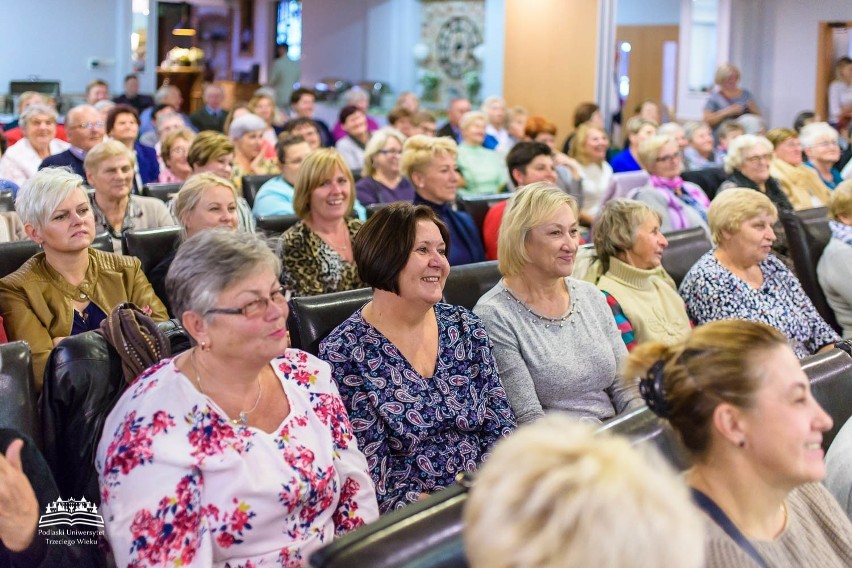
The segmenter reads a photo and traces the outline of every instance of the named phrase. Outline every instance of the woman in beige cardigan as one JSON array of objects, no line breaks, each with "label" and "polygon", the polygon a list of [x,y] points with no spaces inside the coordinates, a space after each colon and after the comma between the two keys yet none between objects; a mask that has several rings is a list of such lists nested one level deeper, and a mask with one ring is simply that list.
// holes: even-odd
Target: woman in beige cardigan
[{"label": "woman in beige cardigan", "polygon": [[770,166],[770,175],[777,179],[783,191],[789,199],[795,210],[799,210],[827,206],[830,200],[830,192],[814,169],[803,164],[802,149],[797,133],[793,130],[785,128],[774,128],[767,133],[767,137],[774,147],[774,153]]}]

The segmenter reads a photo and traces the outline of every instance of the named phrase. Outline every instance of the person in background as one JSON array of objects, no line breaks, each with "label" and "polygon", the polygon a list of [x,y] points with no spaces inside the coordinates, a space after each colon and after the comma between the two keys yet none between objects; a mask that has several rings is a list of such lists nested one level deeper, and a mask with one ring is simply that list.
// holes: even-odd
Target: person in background
[{"label": "person in background", "polygon": [[814,112],[809,110],[798,112],[793,123],[793,128],[797,133],[801,133],[802,128],[807,125],[816,122],[821,122],[821,117]]},{"label": "person in background", "polygon": [[[18,120],[15,120],[5,125],[2,134],[5,138],[7,147],[11,147],[24,137],[19,122],[21,116],[28,106],[34,104],[39,104],[47,106],[56,111],[56,101],[51,97],[45,94],[33,91],[26,91],[18,96],[17,109]],[[56,131],[56,138],[63,141],[67,141],[67,137],[64,124],[57,124]]]},{"label": "person in background", "polygon": [[832,237],[819,259],[817,266],[817,274],[820,286],[841,327],[844,339],[852,339],[852,179],[843,182],[831,193],[829,211],[829,225]]},{"label": "person in background", "polygon": [[506,173],[505,165],[498,151],[486,148],[483,144],[486,133],[487,116],[481,111],[471,111],[463,116],[459,124],[462,134],[462,141],[458,148],[457,162],[462,178],[463,187],[461,193],[465,195],[484,195],[498,193],[505,190],[508,179]]},{"label": "person in background", "polygon": [[801,566],[840,567],[852,565],[852,523],[822,483],[826,473],[821,445],[823,434],[832,428],[832,420],[813,397],[808,379],[784,335],[766,324],[737,320],[712,322],[698,327],[683,342],[670,346],[659,343],[640,345],[629,357],[623,374],[631,388],[639,378],[639,390],[651,411],[668,422],[685,446],[692,466],[684,475],[697,506],[705,513],[706,538],[705,545],[707,568],[728,568],[748,566]]},{"label": "person in background", "polygon": [[557,176],[557,185],[567,193],[575,198],[579,207],[582,207],[582,176],[579,163],[556,149],[556,140],[557,128],[555,124],[541,116],[531,116],[526,121],[524,133],[524,139],[545,144],[551,148]]},{"label": "person in background", "polygon": [[160,171],[156,151],[152,148],[143,145],[138,142],[139,119],[135,108],[129,105],[116,105],[108,114],[106,122],[106,131],[111,140],[115,140],[123,144],[132,152],[135,159],[135,169],[132,190],[135,194],[141,193],[143,185],[158,181]]},{"label": "person in background", "polygon": [[716,152],[719,159],[724,163],[724,159],[732,142],[738,137],[745,134],[743,127],[734,120],[724,120],[714,131],[718,141]]},{"label": "person in background", "polygon": [[771,142],[763,137],[745,134],[734,139],[725,158],[725,170],[728,174],[728,178],[720,185],[719,192],[732,188],[749,188],[764,194],[772,201],[777,209],[783,212],[793,212],[793,207],[777,180],[770,175],[770,165],[773,155],[773,147]]},{"label": "person in background", "polygon": [[403,91],[399,95],[395,104],[395,107],[400,107],[405,108],[413,114],[418,112],[421,110],[419,106],[420,102],[416,94],[410,91]]},{"label": "person in background", "polygon": [[103,141],[105,134],[105,125],[96,109],[90,105],[81,105],[71,109],[66,116],[66,129],[70,146],[67,150],[47,157],[40,164],[39,169],[67,166],[75,173],[83,178],[83,183],[88,183],[83,163],[87,153],[95,146]]},{"label": "person in background", "polygon": [[[368,133],[372,133],[379,128],[378,122],[367,114],[370,100],[369,94],[359,87],[354,87],[343,93],[343,107],[353,106],[362,112],[366,120]],[[349,133],[344,127],[343,119],[339,121],[331,132],[336,142],[345,137]]]},{"label": "person in background", "polygon": [[484,260],[484,252],[479,232],[469,213],[455,210],[453,206],[456,199],[460,179],[456,166],[458,148],[456,144],[450,137],[429,137],[422,135],[415,135],[404,142],[401,167],[403,175],[409,178],[415,187],[415,205],[425,204],[432,208],[448,229],[450,237],[450,243],[448,260],[451,266],[480,262]]},{"label": "person in background", "polygon": [[268,125],[264,120],[256,115],[249,113],[234,120],[230,125],[229,136],[234,145],[234,160],[230,178],[233,184],[240,190],[242,189],[242,177],[250,175],[264,175],[280,173],[276,161],[265,156],[263,150],[263,134]]},{"label": "person in background", "polygon": [[[314,91],[307,88],[301,87],[293,91],[290,100],[290,107],[292,111],[292,119],[304,118],[312,120],[321,137],[321,143],[322,147],[333,147],[335,142],[327,124],[323,121],[314,117],[316,95]],[[304,133],[296,132],[295,133],[304,136]]]},{"label": "person in background", "polygon": [[762,116],[751,114],[745,114],[736,119],[736,123],[742,127],[744,133],[754,135],[765,136],[767,129],[765,120]]},{"label": "person in background", "polygon": [[552,415],[521,428],[511,436],[498,442],[488,460],[481,468],[463,507],[463,541],[470,568],[515,568],[519,567],[556,568],[588,566],[612,568],[703,568],[704,523],[692,503],[683,481],[656,452],[639,449],[623,437],[594,432],[592,428],[560,415]]},{"label": "person in background", "polygon": [[507,128],[507,120],[506,105],[504,99],[498,96],[490,96],[485,99],[481,106],[481,111],[485,113],[487,122],[485,131],[487,135],[494,137],[497,141],[497,145],[495,149],[509,145],[509,134]]},{"label": "person in background", "polygon": [[182,128],[187,128],[181,116],[175,110],[172,106],[163,104],[158,104],[150,108],[150,118],[154,128],[144,133],[139,135],[139,142],[144,145],[154,148],[160,156],[160,149],[161,141],[169,132]]},{"label": "person in background", "polygon": [[468,99],[460,97],[454,97],[449,102],[447,113],[447,121],[437,132],[437,136],[442,137],[450,137],[457,143],[461,143],[462,139],[462,134],[460,124],[462,117],[467,113],[471,111],[471,105]]},{"label": "person in background", "polygon": [[828,85],[828,122],[842,132],[848,127],[852,118],[852,58],[845,56],[839,59],[835,65],[835,79]]},{"label": "person in background", "polygon": [[319,357],[330,362],[360,446],[364,449],[382,513],[398,509],[455,482],[457,474],[473,471],[485,459],[495,441],[513,431],[515,422],[502,388],[488,338],[478,318],[467,309],[442,303],[442,292],[450,269],[446,256],[450,238],[446,227],[429,207],[396,202],[377,211],[355,237],[355,258],[361,278],[373,289],[372,300],[343,322],[320,344]]},{"label": "person in background", "polygon": [[146,109],[155,105],[154,99],[148,95],[140,94],[139,90],[139,80],[137,75],[132,73],[125,76],[123,84],[124,88],[124,92],[112,99],[117,104],[126,104],[135,108],[139,114]]},{"label": "person in background", "polygon": [[384,128],[375,132],[366,146],[361,179],[355,185],[357,201],[365,206],[378,203],[388,203],[398,201],[413,202],[415,191],[411,181],[401,173],[401,158],[403,145],[406,138],[401,132],[392,128]]},{"label": "person in background", "polygon": [[795,210],[799,210],[827,206],[830,199],[831,192],[822,181],[815,169],[804,165],[802,155],[802,149],[798,133],[794,130],[783,128],[774,128],[767,133],[767,138],[772,144],[774,148],[773,158],[770,164],[770,175],[777,180]]},{"label": "person in background", "polygon": [[296,214],[293,205],[295,183],[301,166],[312,150],[304,138],[298,135],[288,135],[284,134],[278,139],[277,150],[277,156],[281,175],[273,178],[263,184],[255,197],[252,212],[255,218],[274,215],[289,215]]},{"label": "person in background", "polygon": [[312,151],[323,147],[322,138],[320,132],[317,127],[317,122],[309,118],[302,117],[289,120],[283,126],[282,134],[302,136],[308,144]]},{"label": "person in background", "polygon": [[275,156],[275,145],[277,141],[278,131],[273,125],[276,109],[275,102],[272,96],[261,93],[256,93],[249,102],[247,107],[249,111],[262,119],[266,122],[266,127],[263,131],[263,138],[265,142],[265,154],[267,158],[271,158]]},{"label": "person in background", "polygon": [[845,511],[848,517],[852,520],[852,478],[849,459],[852,454],[852,419],[848,419],[839,431],[832,442],[825,456],[826,474],[824,484]]},{"label": "person in background", "polygon": [[712,168],[719,168],[723,167],[723,157],[716,152],[714,147],[715,143],[712,131],[709,125],[703,122],[688,122],[685,127],[685,136],[689,145],[683,151],[686,171],[691,171]]},{"label": "person in background", "polygon": [[387,117],[389,125],[399,131],[407,138],[413,134],[413,128],[412,120],[415,113],[407,108],[398,106],[389,111]]},{"label": "person in background", "polygon": [[635,115],[640,117],[644,120],[658,124],[662,124],[662,117],[659,106],[655,101],[648,99],[644,99],[635,109]]},{"label": "person in background", "polygon": [[22,140],[7,149],[0,159],[0,178],[13,182],[19,186],[35,174],[43,160],[49,156],[58,154],[68,149],[71,145],[56,138],[57,113],[53,108],[42,104],[30,104],[21,116],[19,123],[24,136]]},{"label": "person in background", "polygon": [[165,167],[161,168],[158,180],[161,183],[181,183],[187,179],[192,173],[192,169],[188,162],[187,157],[189,149],[196,135],[190,130],[185,128],[181,128],[167,135],[162,142],[161,150],[163,163]]},{"label": "person in background", "polygon": [[689,145],[689,140],[687,139],[685,130],[683,126],[676,122],[668,122],[660,125],[660,126],[657,130],[657,134],[667,136],[675,139],[678,145],[678,148],[682,154]]},{"label": "person in background", "polygon": [[420,134],[432,137],[437,135],[436,120],[435,115],[427,111],[419,111],[412,117],[412,135]]},{"label": "person in background", "polygon": [[[0,243],[4,243],[23,240],[27,240],[27,236],[22,222],[19,215],[14,211],[5,211],[0,213]],[[0,328],[2,328],[2,318],[0,318]],[[6,343],[5,338],[0,343]]]},{"label": "person in background", "polygon": [[529,185],[514,195],[504,215],[498,239],[498,260],[502,280],[479,299],[473,310],[482,320],[491,340],[501,379],[519,424],[535,421],[550,412],[566,413],[577,419],[600,422],[626,411],[631,396],[617,381],[618,367],[628,353],[604,296],[593,284],[572,278],[579,237],[576,205],[573,198],[552,184],[542,182]]},{"label": "person in background", "polygon": [[85,92],[86,104],[93,105],[102,100],[109,100],[109,88],[107,83],[100,79],[96,79],[87,84]]},{"label": "person in background", "polygon": [[626,147],[620,152],[613,157],[610,163],[613,173],[636,171],[643,169],[638,160],[638,150],[642,142],[647,139],[656,134],[658,125],[643,118],[637,115],[628,120],[625,128],[627,136]]},{"label": "person in background", "polygon": [[600,107],[596,103],[588,102],[578,104],[575,109],[573,119],[573,124],[574,130],[565,140],[562,151],[568,155],[572,155],[571,151],[572,143],[578,128],[583,124],[589,122],[598,127],[605,132],[605,125],[603,117],[600,111]]},{"label": "person in background", "polygon": [[801,145],[807,158],[805,165],[814,169],[818,174],[822,182],[830,189],[834,189],[843,179],[840,173],[833,165],[839,160],[841,154],[838,142],[839,137],[837,131],[826,122],[816,122],[803,127],[800,134]]},{"label": "person in background", "polygon": [[736,119],[745,114],[761,115],[760,110],[752,94],[738,85],[740,77],[739,69],[730,63],[723,63],[717,70],[715,76],[716,88],[707,100],[704,110],[703,121],[712,127],[717,128],[720,123],[727,119]]},{"label": "person in background", "polygon": [[295,84],[299,83],[301,75],[300,61],[289,58],[289,45],[286,43],[276,43],[275,48],[275,53],[276,57],[272,65],[267,84],[267,86],[273,89],[275,94],[275,102],[279,107],[283,107],[289,103]]},{"label": "person in background", "polygon": [[358,107],[354,105],[347,105],[342,108],[339,114],[339,124],[345,132],[345,136],[339,137],[335,145],[336,149],[343,157],[349,169],[360,172],[364,162],[365,147],[371,136],[366,114]]},{"label": "person in background", "polygon": [[580,125],[575,132],[571,145],[570,157],[574,158],[580,165],[583,194],[583,208],[579,211],[578,218],[579,223],[584,226],[591,226],[602,204],[602,200],[612,180],[613,171],[610,165],[606,160],[606,155],[609,143],[605,130],[593,122],[589,121]]},{"label": "person in background", "polygon": [[204,107],[200,108],[189,116],[190,121],[198,131],[209,130],[224,132],[224,123],[227,116],[227,112],[223,107],[224,100],[225,96],[224,91],[220,85],[215,83],[210,83],[204,86],[203,95]]},{"label": "person in background", "polygon": [[93,105],[100,114],[101,120],[106,123],[109,113],[112,109],[116,107],[116,103],[108,99],[102,99]]},{"label": "person in background", "polygon": [[514,145],[522,141],[527,140],[525,132],[526,125],[529,115],[528,111],[523,107],[519,106],[509,107],[506,114],[507,129],[507,139],[505,143],[496,147],[497,151],[506,156]]},{"label": "person in background", "polygon": [[[179,114],[184,122],[185,126],[194,130],[196,130],[187,116],[180,111],[183,103],[183,97],[180,91],[175,85],[169,84],[163,84],[156,92],[154,96],[155,106],[160,105],[166,105],[171,107],[175,112]],[[154,107],[150,107],[140,114],[140,137],[150,131],[155,130],[155,124],[153,121],[153,111]]]}]

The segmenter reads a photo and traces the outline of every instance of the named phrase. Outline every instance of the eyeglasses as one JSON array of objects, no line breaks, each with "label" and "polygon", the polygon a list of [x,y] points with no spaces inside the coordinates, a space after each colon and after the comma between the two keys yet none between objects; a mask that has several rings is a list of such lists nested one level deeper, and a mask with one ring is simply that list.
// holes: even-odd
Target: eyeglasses
[{"label": "eyeglasses", "polygon": [[824,141],[817,143],[811,145],[810,148],[819,148],[834,147],[838,146],[838,142],[833,140],[828,140],[830,141]]},{"label": "eyeglasses", "polygon": [[662,156],[657,157],[656,160],[657,163],[673,163],[683,157],[678,153]]},{"label": "eyeglasses", "polygon": [[237,315],[242,315],[249,319],[258,318],[267,312],[270,302],[281,308],[287,305],[291,297],[291,291],[287,290],[285,290],[283,286],[271,293],[269,298],[264,297],[258,298],[246,304],[240,308],[213,308],[206,311],[204,315],[214,314]]},{"label": "eyeglasses", "polygon": [[744,157],[744,161],[749,163],[754,164],[758,163],[762,161],[765,162],[769,162],[773,156],[770,154],[761,154],[745,158]]},{"label": "eyeglasses", "polygon": [[383,150],[385,149],[377,151],[377,154],[386,155],[401,155],[403,151],[394,149],[390,150]]},{"label": "eyeglasses", "polygon": [[97,122],[87,122],[79,123],[74,127],[84,129],[93,130],[97,128],[105,128],[105,122],[99,121]]}]

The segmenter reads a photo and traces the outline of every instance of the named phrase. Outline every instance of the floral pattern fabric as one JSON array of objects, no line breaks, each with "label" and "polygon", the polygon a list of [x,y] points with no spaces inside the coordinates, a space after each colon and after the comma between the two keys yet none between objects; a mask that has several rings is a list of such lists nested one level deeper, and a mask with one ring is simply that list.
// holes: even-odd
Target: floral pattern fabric
[{"label": "floral pattern fabric", "polygon": [[289,401],[291,411],[274,433],[269,433],[247,426],[234,426],[215,403],[195,389],[170,358],[145,372],[123,395],[106,422],[96,459],[107,537],[119,566],[164,566],[293,567],[305,565],[311,553],[336,537],[379,517],[377,503],[364,456],[359,452],[345,409],[325,363],[304,352],[292,349],[271,362]]},{"label": "floral pattern fabric", "polygon": [[438,322],[439,346],[434,377],[422,377],[384,335],[364,320],[360,310],[339,326],[320,344],[320,357],[330,362],[344,402],[351,418],[353,429],[366,456],[382,513],[418,500],[421,493],[429,493],[452,484],[459,473],[476,469],[499,438],[512,432],[516,421],[499,378],[489,339],[478,317],[464,308],[439,303],[434,308]]},{"label": "floral pattern fabric", "polygon": [[789,338],[791,347],[799,358],[811,355],[827,344],[840,341],[840,337],[820,316],[795,276],[778,259],[771,255],[759,264],[764,278],[763,286],[756,289],[721,265],[714,255],[715,248],[703,255],[689,271],[681,284],[679,292],[685,303],[690,320],[696,325],[723,319],[739,319],[762,322],[777,329]]}]

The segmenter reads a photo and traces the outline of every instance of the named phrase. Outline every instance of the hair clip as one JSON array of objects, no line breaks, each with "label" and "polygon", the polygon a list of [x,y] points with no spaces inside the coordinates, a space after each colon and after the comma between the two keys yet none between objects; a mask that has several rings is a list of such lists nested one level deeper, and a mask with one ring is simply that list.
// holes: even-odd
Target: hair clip
[{"label": "hair clip", "polygon": [[658,416],[662,418],[668,418],[671,410],[667,400],[664,385],[664,375],[663,370],[665,365],[665,361],[660,359],[651,366],[645,378],[639,380],[639,390],[648,407]]}]

